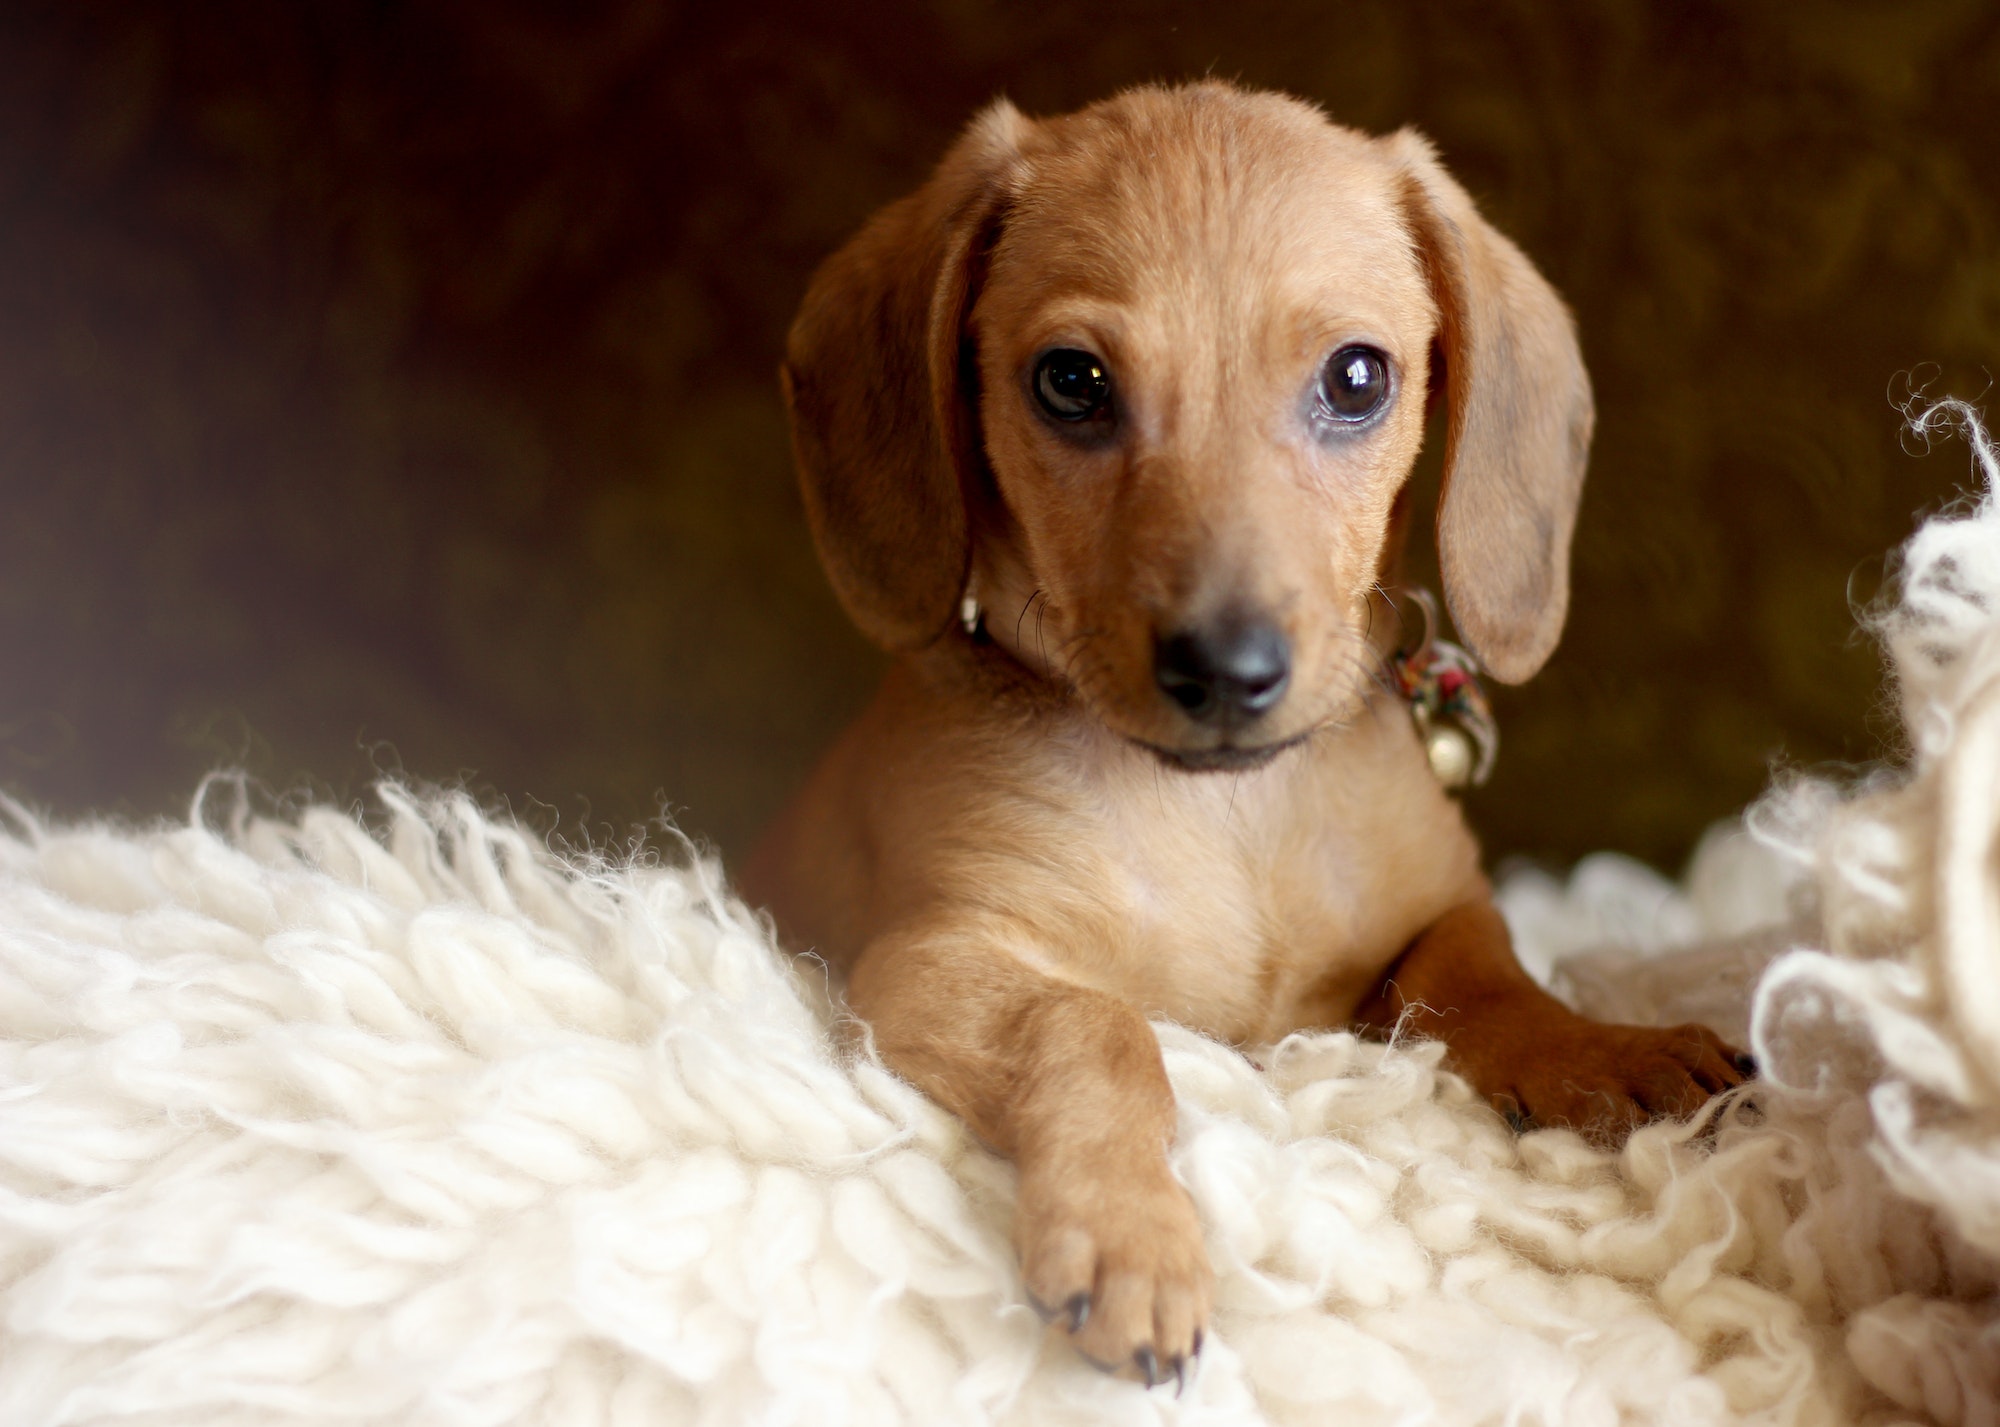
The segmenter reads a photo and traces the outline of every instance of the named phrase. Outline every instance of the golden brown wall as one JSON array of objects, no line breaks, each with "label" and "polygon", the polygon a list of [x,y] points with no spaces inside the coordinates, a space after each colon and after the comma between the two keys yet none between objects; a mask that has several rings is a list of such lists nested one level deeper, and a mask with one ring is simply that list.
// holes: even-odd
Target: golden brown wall
[{"label": "golden brown wall", "polygon": [[0,785],[57,809],[170,810],[215,761],[241,761],[272,783],[358,791],[376,766],[454,778],[605,834],[649,815],[663,791],[691,828],[738,850],[871,682],[877,665],[834,608],[813,564],[792,485],[771,371],[809,268],[874,207],[914,184],[972,107],[1001,90],[1031,110],[1063,110],[1135,80],[1215,73],[1300,92],[1362,127],[1416,123],[1574,303],[1600,394],[1601,420],[1566,646],[1535,685],[1505,694],[1502,772],[1476,802],[1492,848],[1564,857],[1609,844],[1667,861],[1760,786],[1770,760],[1862,759],[1876,753],[1875,658],[1851,637],[1847,601],[1880,582],[1879,554],[1967,476],[1963,455],[1904,456],[1887,396],[1896,373],[1932,361],[1968,396],[2000,358],[2000,11],[1985,3],[1213,4],[639,4],[137,3],[0,10]]}]

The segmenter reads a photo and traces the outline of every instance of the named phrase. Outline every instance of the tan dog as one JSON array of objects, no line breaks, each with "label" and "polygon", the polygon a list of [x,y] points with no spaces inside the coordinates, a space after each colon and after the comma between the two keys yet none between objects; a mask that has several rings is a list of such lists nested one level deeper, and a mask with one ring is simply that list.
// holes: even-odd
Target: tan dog
[{"label": "tan dog", "polygon": [[[1377,683],[1393,569],[1428,398],[1440,387],[1450,421],[1438,536],[1447,598],[1458,627],[1497,678],[1525,680],[1552,652],[1566,614],[1568,550],[1593,421],[1590,391],[1566,309],[1518,250],[1486,223],[1415,132],[1369,139],[1292,100],[1212,84],[1135,90],[1065,118],[1031,122],[1003,101],[977,118],[922,190],[883,211],[819,271],[792,332],[784,374],[807,510],[833,585],[862,630],[900,656],[879,694],[770,834],[745,879],[791,940],[839,967],[884,1059],[1020,1166],[1016,1235],[1027,1290],[1094,1361],[1153,1382],[1180,1374],[1200,1348],[1212,1281],[1198,1220],[1166,1160],[1177,1116],[1148,1017],[1166,1017],[1237,1044],[1267,1043],[1301,1027],[1396,1026],[1447,1039],[1452,1066],[1517,1120],[1615,1132],[1651,1114],[1687,1112],[1749,1068],[1707,1030],[1610,1027],[1583,1021],[1541,991],[1517,965],[1459,810],[1434,779],[1406,706]],[[960,623],[968,591],[983,617]]]}]

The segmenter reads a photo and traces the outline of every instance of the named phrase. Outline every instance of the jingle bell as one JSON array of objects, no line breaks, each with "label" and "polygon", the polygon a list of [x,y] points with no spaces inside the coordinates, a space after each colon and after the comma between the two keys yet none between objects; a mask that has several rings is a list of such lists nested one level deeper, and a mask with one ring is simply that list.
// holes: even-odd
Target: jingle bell
[{"label": "jingle bell", "polygon": [[1425,748],[1432,771],[1442,785],[1450,790],[1464,788],[1470,783],[1475,767],[1475,751],[1470,738],[1458,728],[1436,723],[1425,734]]}]

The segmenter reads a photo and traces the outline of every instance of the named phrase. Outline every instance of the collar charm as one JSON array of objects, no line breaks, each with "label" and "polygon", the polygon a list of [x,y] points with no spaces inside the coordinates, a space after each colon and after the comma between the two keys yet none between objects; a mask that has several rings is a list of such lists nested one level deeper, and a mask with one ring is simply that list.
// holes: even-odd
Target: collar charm
[{"label": "collar charm", "polygon": [[1401,645],[1389,657],[1389,671],[1398,691],[1408,703],[1435,777],[1448,789],[1456,791],[1487,782],[1498,750],[1498,728],[1477,672],[1477,660],[1463,647],[1436,637],[1437,611],[1434,597],[1424,588],[1405,591],[1423,615],[1419,638]]}]

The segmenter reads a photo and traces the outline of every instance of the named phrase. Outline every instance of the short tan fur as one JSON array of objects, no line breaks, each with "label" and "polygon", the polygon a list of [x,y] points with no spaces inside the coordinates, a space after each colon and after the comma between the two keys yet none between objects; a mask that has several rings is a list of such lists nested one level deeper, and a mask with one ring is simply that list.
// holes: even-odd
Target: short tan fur
[{"label": "short tan fur", "polygon": [[[1540,990],[1516,963],[1460,810],[1434,779],[1407,709],[1378,676],[1397,622],[1389,600],[1428,403],[1444,402],[1448,437],[1437,536],[1454,623],[1496,678],[1519,682],[1548,659],[1565,620],[1569,547],[1591,434],[1591,393],[1568,312],[1525,256],[1488,224],[1414,131],[1369,138],[1285,97],[1206,84],[1135,89],[1069,116],[1031,121],[1002,101],[976,118],[923,189],[880,213],[816,275],[791,336],[784,376],[807,512],[834,587],[862,630],[899,656],[873,703],[841,738],[747,867],[746,890],[772,908],[787,940],[834,963],[884,1059],[1020,1165],[1016,1231],[1026,1289],[1096,1363],[1152,1382],[1180,1376],[1198,1352],[1212,1284],[1198,1219],[1167,1163],[1176,1114],[1148,1017],[1166,1017],[1235,1043],[1263,1044],[1301,1027],[1395,1027],[1446,1039],[1451,1065],[1512,1116],[1613,1135],[1651,1114],[1684,1113],[1743,1078],[1742,1058],[1703,1028],[1608,1027],[1580,1019]],[[1381,403],[1362,421],[1331,420],[1325,401],[1330,358],[1362,349],[1380,361]],[[1097,360],[1109,393],[1086,420],[1069,420],[1043,399],[1050,352]],[[957,621],[968,594],[984,615],[972,632]]]}]

